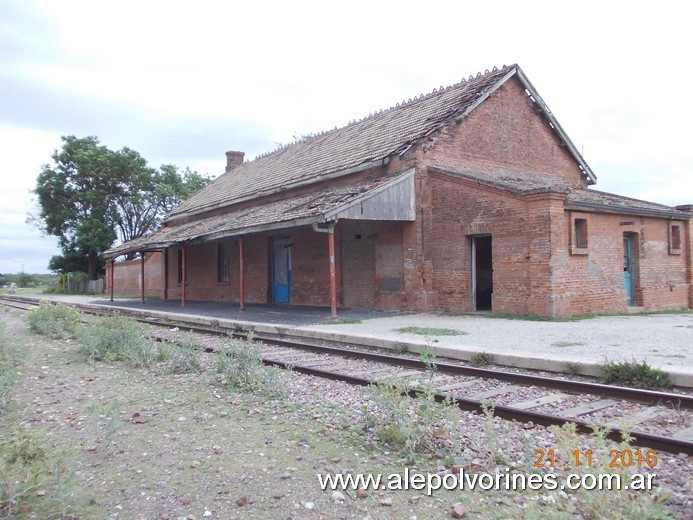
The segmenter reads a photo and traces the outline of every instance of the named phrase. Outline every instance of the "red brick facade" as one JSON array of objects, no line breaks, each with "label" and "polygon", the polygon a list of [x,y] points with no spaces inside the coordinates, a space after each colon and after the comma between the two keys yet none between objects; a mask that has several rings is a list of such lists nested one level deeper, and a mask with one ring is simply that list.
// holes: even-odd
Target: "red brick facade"
[{"label": "red brick facade", "polygon": [[[633,306],[648,310],[691,307],[691,220],[684,214],[678,219],[638,208],[598,206],[573,201],[570,194],[587,188],[588,178],[546,114],[540,111],[521,81],[513,78],[500,86],[470,113],[449,121],[403,152],[392,156],[386,165],[320,183],[324,185],[347,186],[354,182],[415,168],[415,221],[340,219],[335,227],[337,301],[339,306],[420,311],[445,310],[467,312],[489,307],[495,313],[534,314],[544,316],[566,316],[584,313],[622,312]],[[273,302],[271,245],[274,237],[287,237],[290,251],[290,304],[330,306],[330,283],[327,235],[305,226],[245,235],[245,301],[252,304]],[[239,237],[220,240],[187,245],[187,298],[193,300],[239,301]],[[174,299],[183,297],[179,280],[179,246],[166,248],[165,257],[152,255],[147,262],[146,293]],[[138,263],[116,263],[115,294],[137,294]],[[627,270],[633,291],[632,302],[628,300],[624,278],[624,236],[632,248]],[[316,189],[313,185],[269,195],[263,200],[277,200]],[[228,280],[219,279],[219,244],[228,253]],[[540,187],[512,188],[528,175],[544,180]],[[196,219],[192,216],[180,220],[179,224]],[[223,207],[207,214],[223,214]],[[671,248],[678,235],[679,248]],[[239,207],[257,202],[240,202]]]}]

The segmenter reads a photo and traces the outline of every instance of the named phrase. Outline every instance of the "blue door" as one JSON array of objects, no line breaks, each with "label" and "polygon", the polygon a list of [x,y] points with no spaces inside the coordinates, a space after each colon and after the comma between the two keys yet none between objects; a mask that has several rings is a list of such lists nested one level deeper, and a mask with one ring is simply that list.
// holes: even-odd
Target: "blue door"
[{"label": "blue door", "polygon": [[275,238],[272,242],[272,285],[273,301],[276,303],[288,303],[290,299],[291,267],[290,244],[290,238]]},{"label": "blue door", "polygon": [[623,266],[625,290],[629,306],[635,304],[633,286],[633,239],[628,235],[624,235],[623,240],[623,248],[624,252],[623,257]]}]

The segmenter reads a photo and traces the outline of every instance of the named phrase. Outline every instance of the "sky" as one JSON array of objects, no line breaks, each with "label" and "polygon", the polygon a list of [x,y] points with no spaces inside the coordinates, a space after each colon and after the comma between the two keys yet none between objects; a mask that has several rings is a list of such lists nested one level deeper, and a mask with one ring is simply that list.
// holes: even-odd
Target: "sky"
[{"label": "sky", "polygon": [[693,147],[690,143],[693,108],[689,91],[693,76],[687,59],[693,46],[685,2],[560,2],[506,1],[350,2],[173,0],[101,2],[77,0],[1,0],[0,5],[0,152],[2,157],[0,219],[0,273],[45,273],[50,256],[60,254],[55,237],[42,237],[36,226],[25,223],[28,214],[38,212],[31,192],[42,166],[61,145],[61,135],[96,136],[111,150],[127,147],[137,151],[154,167],[170,163],[215,176],[224,172],[226,150],[243,150],[247,161],[305,134],[327,130],[496,66],[519,64],[598,178],[597,189],[669,205],[693,204]]}]

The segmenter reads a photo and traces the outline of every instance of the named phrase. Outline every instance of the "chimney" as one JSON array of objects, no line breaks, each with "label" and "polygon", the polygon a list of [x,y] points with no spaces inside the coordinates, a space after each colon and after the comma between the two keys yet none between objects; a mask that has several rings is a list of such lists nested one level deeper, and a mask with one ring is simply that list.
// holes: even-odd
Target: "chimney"
[{"label": "chimney", "polygon": [[244,158],[245,153],[238,151],[227,151],[226,154],[227,159],[226,170],[227,173],[233,169],[243,164]]}]

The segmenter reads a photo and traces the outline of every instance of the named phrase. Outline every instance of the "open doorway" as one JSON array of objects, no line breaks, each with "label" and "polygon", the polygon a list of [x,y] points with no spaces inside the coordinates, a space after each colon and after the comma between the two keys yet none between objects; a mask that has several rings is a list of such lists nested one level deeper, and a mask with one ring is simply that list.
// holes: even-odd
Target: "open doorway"
[{"label": "open doorway", "polygon": [[473,310],[477,311],[484,310],[492,310],[493,278],[492,245],[492,237],[489,235],[471,237],[471,258],[472,262],[471,277],[472,289],[471,293]]}]

